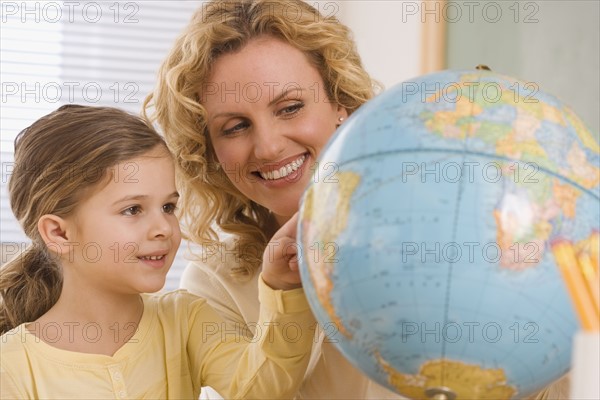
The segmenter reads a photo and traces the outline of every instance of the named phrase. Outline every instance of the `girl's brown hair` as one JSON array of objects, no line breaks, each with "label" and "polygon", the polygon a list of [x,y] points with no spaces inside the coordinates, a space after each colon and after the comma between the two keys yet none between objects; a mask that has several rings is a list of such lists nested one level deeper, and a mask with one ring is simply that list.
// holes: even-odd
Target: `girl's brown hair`
[{"label": "girl's brown hair", "polygon": [[47,248],[38,231],[38,221],[43,215],[50,214],[65,217],[72,213],[85,191],[107,180],[111,167],[144,154],[158,146],[168,149],[161,136],[142,119],[115,108],[66,105],[43,117],[19,133],[15,141],[15,153],[14,168],[8,184],[11,208],[26,234],[32,242],[26,250],[1,268],[0,273],[0,333],[4,333],[22,323],[34,321],[50,309],[57,301],[62,289],[62,275],[57,259]]},{"label": "girl's brown hair", "polygon": [[344,107],[350,114],[373,96],[377,84],[371,79],[363,67],[350,31],[333,16],[326,17],[302,0],[247,0],[227,1],[215,0],[203,4],[177,41],[160,70],[156,90],[145,100],[144,111],[149,113],[153,106],[151,119],[160,125],[177,162],[178,186],[182,196],[180,200],[185,236],[195,243],[208,248],[218,248],[221,244],[213,223],[225,232],[233,234],[239,239],[235,247],[240,267],[231,272],[238,277],[248,277],[259,268],[263,251],[275,225],[269,210],[241,194],[218,167],[216,156],[210,144],[206,123],[206,112],[199,100],[214,63],[220,55],[238,51],[252,39],[262,36],[270,36],[281,40],[302,51],[321,74],[329,100]]}]

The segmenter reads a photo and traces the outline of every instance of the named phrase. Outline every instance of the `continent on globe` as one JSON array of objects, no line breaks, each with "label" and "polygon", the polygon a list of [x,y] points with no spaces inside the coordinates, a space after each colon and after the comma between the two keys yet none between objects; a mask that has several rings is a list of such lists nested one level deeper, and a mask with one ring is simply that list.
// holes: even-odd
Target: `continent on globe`
[{"label": "continent on globe", "polygon": [[378,356],[382,369],[389,374],[389,383],[411,399],[427,399],[426,388],[444,387],[457,388],[454,393],[458,399],[478,399],[501,400],[510,399],[516,392],[515,388],[506,384],[506,377],[502,369],[483,369],[479,366],[469,365],[459,361],[441,360],[434,360],[428,361],[422,365],[417,374],[413,375],[400,373],[388,364],[384,359]]}]

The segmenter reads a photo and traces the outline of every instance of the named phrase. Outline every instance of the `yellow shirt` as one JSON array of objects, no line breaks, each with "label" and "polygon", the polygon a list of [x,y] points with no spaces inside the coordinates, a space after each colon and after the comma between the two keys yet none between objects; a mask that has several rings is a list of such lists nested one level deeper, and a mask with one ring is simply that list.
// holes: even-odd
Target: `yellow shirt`
[{"label": "yellow shirt", "polygon": [[[302,290],[280,291],[272,290],[260,280],[261,317],[257,324],[256,335],[251,339],[227,329],[223,321],[204,300],[182,290],[163,294],[143,295],[144,311],[137,330],[130,340],[112,356],[74,352],[58,349],[42,341],[21,325],[0,337],[0,399],[57,398],[63,399],[106,398],[198,399],[201,386],[212,386],[228,398],[291,398],[300,384],[308,363],[315,324]],[[97,334],[96,329],[89,328],[89,338]],[[68,327],[64,327],[63,335],[69,333]]]}]

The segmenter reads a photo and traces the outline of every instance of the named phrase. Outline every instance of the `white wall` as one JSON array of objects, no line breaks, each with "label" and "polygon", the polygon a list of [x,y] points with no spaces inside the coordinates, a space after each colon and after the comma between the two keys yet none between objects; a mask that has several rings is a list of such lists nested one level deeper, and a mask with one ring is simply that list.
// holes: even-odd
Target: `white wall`
[{"label": "white wall", "polygon": [[[416,16],[411,14],[412,7],[420,3],[413,1],[379,1],[360,0],[356,1],[339,1],[339,11],[338,18],[351,28],[366,69],[370,74],[388,89],[395,84],[414,77],[420,75],[420,53],[421,35],[420,19]],[[320,10],[326,15],[328,10],[323,6]]]}]

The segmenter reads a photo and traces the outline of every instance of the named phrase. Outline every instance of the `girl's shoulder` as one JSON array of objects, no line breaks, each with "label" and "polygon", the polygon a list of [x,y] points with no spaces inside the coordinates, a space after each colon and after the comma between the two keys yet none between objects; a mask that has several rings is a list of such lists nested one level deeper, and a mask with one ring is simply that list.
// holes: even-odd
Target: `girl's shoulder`
[{"label": "girl's shoulder", "polygon": [[[24,323],[0,336],[0,398],[33,398],[32,393],[27,393],[22,391],[24,387],[31,387],[33,378],[29,366],[28,353],[25,348],[27,337],[27,331]],[[29,333],[28,336],[33,336]]]},{"label": "girl's shoulder", "polygon": [[[30,356],[31,351],[28,348],[28,343],[39,339],[26,329],[26,324],[25,322],[0,336],[0,398],[33,398],[24,393],[21,393],[19,388],[31,385],[32,378]],[[19,391],[19,396],[16,395]]]},{"label": "girl's shoulder", "polygon": [[183,341],[190,332],[191,327],[196,321],[211,318],[212,316],[212,310],[204,298],[199,297],[190,293],[184,289],[141,295],[144,302],[144,313],[139,328],[139,340],[144,341],[147,334],[150,337],[156,334],[156,332],[162,331],[164,337],[172,337],[173,341],[177,337],[181,337]]},{"label": "girl's shoulder", "polygon": [[10,357],[14,353],[22,353],[22,350],[27,341],[28,338],[36,339],[34,335],[27,331],[25,327],[27,323],[24,323],[6,332],[0,336],[0,351],[2,355],[0,359],[2,362],[6,361],[5,357]]}]

